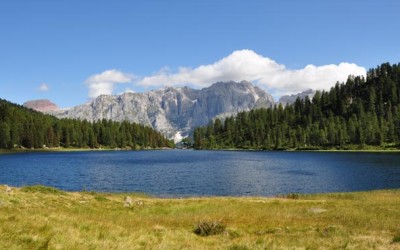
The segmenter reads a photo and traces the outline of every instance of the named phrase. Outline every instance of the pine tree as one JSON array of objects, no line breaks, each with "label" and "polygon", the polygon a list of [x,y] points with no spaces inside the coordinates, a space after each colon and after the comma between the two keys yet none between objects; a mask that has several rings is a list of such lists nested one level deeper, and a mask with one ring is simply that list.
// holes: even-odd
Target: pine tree
[{"label": "pine tree", "polygon": [[12,148],[12,143],[10,133],[10,129],[9,125],[5,122],[0,122],[0,148]]},{"label": "pine tree", "polygon": [[[329,91],[317,91],[311,102],[307,96],[303,100],[299,98],[292,104],[285,107],[278,105],[268,109],[251,110],[250,112],[239,112],[236,117],[231,117],[226,119],[223,126],[219,119],[205,127],[196,129],[197,146],[203,143],[201,147],[223,147],[276,149],[281,148],[323,147],[327,146],[345,148],[349,145],[372,145],[381,146],[387,143],[394,143],[399,146],[400,136],[400,117],[399,113],[400,105],[400,65],[383,64],[378,67],[369,71],[366,78],[357,76],[350,76],[345,83],[338,83]],[[199,131],[203,131],[201,141],[199,137]]]}]

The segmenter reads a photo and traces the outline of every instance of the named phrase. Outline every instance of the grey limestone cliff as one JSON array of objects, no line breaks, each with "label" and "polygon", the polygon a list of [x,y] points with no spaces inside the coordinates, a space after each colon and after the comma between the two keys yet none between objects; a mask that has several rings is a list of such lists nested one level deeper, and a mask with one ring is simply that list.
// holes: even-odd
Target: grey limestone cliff
[{"label": "grey limestone cliff", "polygon": [[169,137],[173,137],[179,131],[182,135],[186,135],[195,127],[205,125],[216,116],[226,114],[233,115],[238,112],[250,110],[255,108],[268,107],[272,106],[274,103],[272,96],[249,82],[243,81],[241,82],[219,82],[200,90],[193,89],[188,87],[174,88],[170,87],[158,90],[142,93],[125,93],[121,95],[104,95],[100,96],[86,104],[74,107],[67,110],[51,111],[50,113],[60,118],[70,118],[85,119],[91,121],[106,119],[118,121],[126,120],[151,126]]}]

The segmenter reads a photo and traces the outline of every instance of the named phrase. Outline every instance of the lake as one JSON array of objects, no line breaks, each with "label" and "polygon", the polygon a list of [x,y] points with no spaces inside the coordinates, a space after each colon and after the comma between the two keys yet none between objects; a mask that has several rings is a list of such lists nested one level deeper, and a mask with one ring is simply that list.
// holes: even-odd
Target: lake
[{"label": "lake", "polygon": [[290,193],[312,193],[362,191],[366,190],[400,188],[400,153],[308,152],[244,151],[205,151],[183,150],[161,150],[159,151],[113,151],[30,153],[6,154],[0,155],[0,184],[19,186],[40,184],[70,191],[135,192],[142,192],[152,195],[163,197],[211,196],[271,196]]}]

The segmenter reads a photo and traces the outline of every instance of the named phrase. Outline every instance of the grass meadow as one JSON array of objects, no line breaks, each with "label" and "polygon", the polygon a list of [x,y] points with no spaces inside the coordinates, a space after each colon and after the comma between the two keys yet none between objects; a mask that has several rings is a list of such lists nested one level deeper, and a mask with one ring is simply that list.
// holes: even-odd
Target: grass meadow
[{"label": "grass meadow", "polygon": [[89,192],[64,192],[50,187],[34,186],[19,188],[0,186],[0,249],[400,249],[400,190],[390,190],[350,193],[343,193],[304,195],[291,194],[278,197],[209,197],[173,199],[150,197],[143,194],[113,194]]}]

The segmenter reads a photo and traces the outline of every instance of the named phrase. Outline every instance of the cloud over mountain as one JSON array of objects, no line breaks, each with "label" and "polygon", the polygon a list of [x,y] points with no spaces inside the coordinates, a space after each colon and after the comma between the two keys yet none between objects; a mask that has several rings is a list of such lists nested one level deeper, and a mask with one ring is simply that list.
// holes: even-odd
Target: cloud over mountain
[{"label": "cloud over mountain", "polygon": [[123,83],[127,83],[131,82],[135,77],[131,74],[126,73],[113,69],[112,70],[108,70],[98,74],[90,76],[85,82],[89,89],[89,98],[94,98],[100,95],[108,95],[113,94],[113,91],[116,84]]},{"label": "cloud over mountain", "polygon": [[343,63],[320,66],[308,65],[304,68],[295,70],[287,69],[285,65],[279,64],[271,59],[258,54],[251,50],[238,50],[226,57],[212,64],[202,65],[195,68],[181,67],[175,73],[167,70],[163,70],[153,75],[147,76],[138,81],[137,84],[143,86],[171,86],[189,84],[199,87],[205,87],[215,82],[222,81],[236,81],[247,80],[255,83],[272,93],[279,94],[286,94],[299,92],[309,88],[316,89],[328,89],[338,81],[345,81],[349,75],[366,75],[366,69],[351,63]]},{"label": "cloud over mountain", "polygon": [[269,58],[258,54],[251,50],[239,50],[211,64],[201,65],[195,68],[181,67],[175,72],[166,67],[153,74],[139,78],[135,78],[133,74],[124,73],[114,69],[105,71],[99,74],[93,75],[86,80],[86,83],[89,88],[89,97],[94,98],[102,94],[114,94],[113,91],[116,84],[133,82],[131,86],[142,87],[150,87],[179,86],[188,85],[201,88],[207,87],[216,82],[225,81],[240,81],[245,80],[250,81],[277,97],[282,95],[298,93],[307,89],[321,90],[323,89],[327,90],[334,85],[337,81],[344,82],[349,75],[366,75],[366,69],[355,64],[344,62],[336,65],[334,64],[318,66],[308,65],[301,69],[288,69],[285,65],[280,64]]}]

